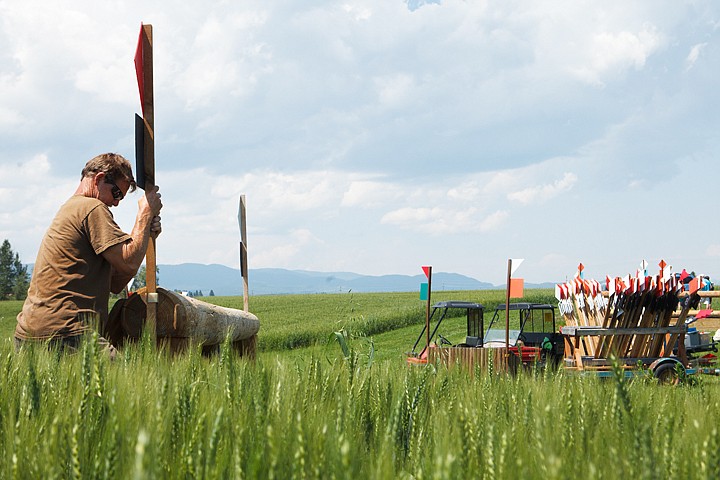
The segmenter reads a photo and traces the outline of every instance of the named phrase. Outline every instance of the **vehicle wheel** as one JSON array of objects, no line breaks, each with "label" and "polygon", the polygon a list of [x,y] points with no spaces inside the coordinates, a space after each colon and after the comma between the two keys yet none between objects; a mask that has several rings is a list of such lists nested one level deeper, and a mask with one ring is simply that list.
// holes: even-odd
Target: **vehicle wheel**
[{"label": "vehicle wheel", "polygon": [[679,364],[675,362],[668,362],[660,365],[653,371],[653,375],[657,378],[659,385],[678,385],[681,380],[676,367]]}]

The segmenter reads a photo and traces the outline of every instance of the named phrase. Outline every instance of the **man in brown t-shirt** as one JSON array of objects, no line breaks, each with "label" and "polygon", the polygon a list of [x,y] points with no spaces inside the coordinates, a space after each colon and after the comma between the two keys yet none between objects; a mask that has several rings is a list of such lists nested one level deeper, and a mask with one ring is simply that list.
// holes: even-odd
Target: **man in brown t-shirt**
[{"label": "man in brown t-shirt", "polygon": [[[104,325],[108,316],[109,292],[119,293],[136,274],[143,260],[150,236],[160,234],[161,228],[159,213],[162,207],[158,187],[148,188],[138,202],[138,213],[131,234],[124,233],[115,222],[109,207],[118,205],[128,192],[134,191],[136,187],[129,161],[117,154],[107,153],[95,157],[86,164],[81,175],[81,181],[74,195],[61,207],[42,240],[34,267],[27,298],[17,318],[15,336],[17,345],[30,340],[46,340],[76,349],[82,337],[92,324]],[[101,339],[108,347],[110,355],[114,357],[114,348]]]}]

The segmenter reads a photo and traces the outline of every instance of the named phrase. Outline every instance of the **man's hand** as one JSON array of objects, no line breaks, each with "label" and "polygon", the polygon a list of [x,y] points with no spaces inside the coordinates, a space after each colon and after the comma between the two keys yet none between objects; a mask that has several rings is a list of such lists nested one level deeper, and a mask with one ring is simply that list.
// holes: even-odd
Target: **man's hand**
[{"label": "man's hand", "polygon": [[140,214],[147,215],[154,217],[158,216],[162,208],[161,194],[159,192],[159,186],[154,186],[146,189],[144,195],[138,200],[138,206]]},{"label": "man's hand", "polygon": [[143,196],[138,200],[138,217],[146,219],[144,224],[149,226],[149,231],[151,236],[156,237],[160,234],[162,229],[159,214],[162,207],[161,195],[158,186],[148,186]]},{"label": "man's hand", "polygon": [[153,236],[156,237],[160,234],[162,230],[161,223],[161,217],[157,214],[152,220],[151,222],[150,231]]},{"label": "man's hand", "polygon": [[159,213],[162,207],[161,197],[158,186],[148,187],[144,194],[138,201],[138,213],[134,227],[130,234],[131,239],[123,243],[110,247],[101,254],[113,266],[113,274],[111,282],[111,290],[116,293],[115,288],[123,288],[137,272],[145,255],[150,237],[158,235],[161,231],[161,225]]}]

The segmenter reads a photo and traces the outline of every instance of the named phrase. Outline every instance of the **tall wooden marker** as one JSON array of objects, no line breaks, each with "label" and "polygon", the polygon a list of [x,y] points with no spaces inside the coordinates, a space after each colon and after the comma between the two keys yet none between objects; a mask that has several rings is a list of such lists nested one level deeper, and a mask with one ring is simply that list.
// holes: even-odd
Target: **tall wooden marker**
[{"label": "tall wooden marker", "polygon": [[245,195],[240,196],[238,215],[238,220],[241,238],[240,243],[240,249],[239,253],[240,257],[240,270],[243,282],[243,303],[245,312],[249,312],[249,297],[248,276],[247,253],[247,240],[246,217],[246,206]]},{"label": "tall wooden marker", "polygon": [[522,298],[523,294],[523,290],[524,280],[520,278],[513,279],[512,275],[524,260],[525,259],[508,259],[506,291],[505,314],[505,337],[506,349],[509,349],[509,320],[510,298]]},{"label": "tall wooden marker", "polygon": [[[426,311],[425,324],[426,342],[425,353],[429,359],[430,335],[430,312],[431,308],[432,274],[432,266],[422,266],[422,269],[425,274],[427,278],[427,287],[421,286],[421,296],[422,299],[426,300]],[[426,294],[426,298],[422,298],[425,297],[424,293]],[[422,290],[426,290],[425,292]]]},{"label": "tall wooden marker", "polygon": [[[141,25],[139,37],[135,58],[135,64],[143,117],[135,116],[136,144],[136,165],[137,185],[144,190],[155,187],[154,136],[154,106],[153,83],[153,38],[152,25]],[[157,295],[156,239],[154,234],[147,246],[146,257],[147,313],[146,325],[152,338],[156,339],[156,328],[158,293]]]},{"label": "tall wooden marker", "polygon": [[506,291],[505,312],[505,340],[506,356],[510,355],[509,354],[509,313],[510,291],[510,286],[512,270],[512,260],[508,258],[507,275]]}]

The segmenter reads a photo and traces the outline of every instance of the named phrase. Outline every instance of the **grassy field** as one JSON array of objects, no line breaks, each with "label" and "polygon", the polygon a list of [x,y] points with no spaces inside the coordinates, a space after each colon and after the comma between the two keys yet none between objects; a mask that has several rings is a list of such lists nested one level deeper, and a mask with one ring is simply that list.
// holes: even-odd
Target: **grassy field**
[{"label": "grassy field", "polygon": [[12,336],[15,328],[17,314],[21,311],[23,301],[7,300],[5,301],[0,301],[0,339],[8,338]]},{"label": "grassy field", "polygon": [[[261,319],[261,332],[259,338],[259,346],[262,352],[286,352],[313,345],[321,346],[334,337],[332,333],[343,330],[362,344],[366,344],[372,339],[377,357],[381,359],[394,358],[410,349],[420,333],[425,320],[425,302],[418,300],[418,292],[394,293],[365,293],[359,294],[350,292],[341,294],[262,296],[251,298],[249,309]],[[495,290],[485,291],[453,291],[437,292],[433,294],[432,302],[455,300],[478,302],[486,307],[486,319],[491,318],[496,305],[504,302],[504,292]],[[449,338],[464,339],[465,320],[444,322],[443,334]],[[232,308],[242,308],[242,299],[238,297],[204,297],[204,301]],[[556,303],[550,290],[529,290],[525,301]]]},{"label": "grassy field", "polygon": [[[260,320],[259,348],[261,352],[287,353],[311,346],[322,347],[334,338],[333,332],[345,331],[353,338],[358,338],[358,344],[366,344],[372,339],[378,359],[396,358],[400,354],[410,349],[420,333],[425,320],[425,302],[419,300],[417,292],[392,293],[349,293],[334,294],[258,296],[250,298],[250,309]],[[434,292],[432,301],[460,300],[478,302],[486,307],[486,321],[492,317],[492,312],[498,303],[504,303],[504,292],[496,290],[479,291],[448,291]],[[0,338],[11,337],[15,327],[16,317],[22,306],[22,301],[2,301],[0,305]],[[444,322],[443,335],[459,342],[464,335],[465,323],[459,320]],[[203,301],[231,308],[242,309],[242,297],[202,297]],[[528,290],[525,301],[556,303],[550,290]]]},{"label": "grassy field", "polygon": [[[20,302],[0,302],[0,478],[587,478],[720,478],[720,394],[716,383],[700,380],[677,388],[660,388],[650,379],[625,380],[620,374],[606,381],[559,372],[525,373],[514,378],[435,366],[407,368],[400,355],[412,345],[424,320],[424,306],[415,293],[401,294],[349,294],[252,297],[251,310],[261,319],[260,354],[254,363],[239,359],[226,344],[219,355],[206,359],[196,350],[174,357],[156,350],[148,340],[124,349],[117,360],[111,363],[90,340],[77,355],[64,355],[36,347],[14,352],[11,336]],[[476,300],[491,308],[503,299],[501,292],[449,292],[433,296],[433,300]],[[334,338],[335,331],[345,331],[352,352],[346,358]],[[236,308],[240,299],[215,297],[204,300]],[[534,301],[548,301],[549,292],[540,291]]]}]

